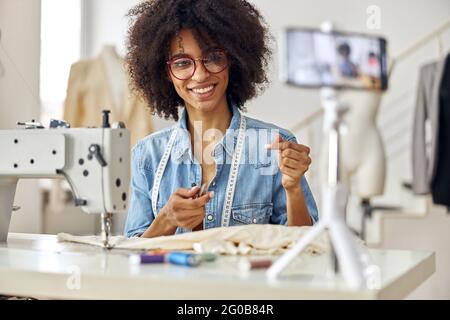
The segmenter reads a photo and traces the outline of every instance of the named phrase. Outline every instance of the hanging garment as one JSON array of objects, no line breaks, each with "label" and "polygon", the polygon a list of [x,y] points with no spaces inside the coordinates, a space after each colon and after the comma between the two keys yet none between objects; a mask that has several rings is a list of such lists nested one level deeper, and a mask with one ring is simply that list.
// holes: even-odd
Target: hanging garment
[{"label": "hanging garment", "polygon": [[[70,73],[66,99],[64,106],[64,120],[68,121],[72,127],[100,127],[102,123],[102,110],[107,109],[111,110],[110,119],[111,123],[121,121],[125,123],[127,129],[130,130],[130,145],[134,146],[138,140],[153,132],[153,123],[152,116],[145,103],[141,97],[130,90],[130,80],[128,74],[124,77],[128,80],[123,81],[122,97],[120,105],[114,102],[115,93],[109,81],[105,63],[100,54],[97,58],[82,60],[72,65]],[[124,72],[127,70],[123,67]]]},{"label": "hanging garment", "polygon": [[[146,250],[158,249],[163,250],[193,250],[197,252],[210,252],[222,254],[236,255],[271,254],[281,254],[291,247],[308,232],[312,228],[307,226],[299,227],[289,227],[281,225],[249,225],[225,227],[214,228],[195,232],[149,238],[115,236],[110,238],[110,243],[115,249]],[[103,243],[100,236],[75,236],[62,233],[57,235],[58,241],[62,242],[66,241],[97,246],[103,247]],[[308,254],[317,254],[329,251],[329,242],[326,234],[322,232],[322,235],[315,239],[305,251]]]},{"label": "hanging garment", "polygon": [[[444,71],[445,60],[424,65],[420,70],[415,113],[413,130],[412,159],[413,178],[412,187],[415,194],[427,194],[431,192],[431,185],[436,173],[437,163],[438,140],[439,126],[439,94],[440,86]],[[426,133],[425,129],[427,120],[429,121],[431,129],[431,139],[429,152],[427,152]]]},{"label": "hanging garment", "polygon": [[431,187],[433,202],[439,205],[444,205],[450,208],[450,53],[446,59],[443,75],[440,84],[440,88],[438,97],[439,105],[439,111],[437,139],[436,154],[436,167],[435,174],[432,181]]}]

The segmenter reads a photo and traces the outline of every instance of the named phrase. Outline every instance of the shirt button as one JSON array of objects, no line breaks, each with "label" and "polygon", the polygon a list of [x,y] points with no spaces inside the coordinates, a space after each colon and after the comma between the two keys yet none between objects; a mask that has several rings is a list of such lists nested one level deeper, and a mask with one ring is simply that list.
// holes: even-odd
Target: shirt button
[{"label": "shirt button", "polygon": [[207,220],[210,221],[212,221],[214,217],[212,216],[214,215],[208,214],[207,216]]},{"label": "shirt button", "polygon": [[212,184],[212,186],[215,186],[216,184],[215,180]]},{"label": "shirt button", "polygon": [[257,219],[255,217],[252,222],[255,224],[257,223]]}]

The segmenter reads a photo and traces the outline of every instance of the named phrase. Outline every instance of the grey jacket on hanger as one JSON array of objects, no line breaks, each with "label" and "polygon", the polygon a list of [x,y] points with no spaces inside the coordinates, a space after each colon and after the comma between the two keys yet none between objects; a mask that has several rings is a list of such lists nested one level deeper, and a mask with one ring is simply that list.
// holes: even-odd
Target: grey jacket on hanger
[{"label": "grey jacket on hanger", "polygon": [[[419,194],[426,194],[431,192],[431,185],[436,171],[437,157],[436,159],[439,127],[439,92],[441,80],[442,79],[445,65],[445,58],[440,61],[427,64],[423,66],[420,70],[413,130],[412,151],[413,182],[412,185],[414,193]],[[427,152],[425,129],[425,125],[427,118],[430,122],[431,130],[431,143],[429,156]]]}]

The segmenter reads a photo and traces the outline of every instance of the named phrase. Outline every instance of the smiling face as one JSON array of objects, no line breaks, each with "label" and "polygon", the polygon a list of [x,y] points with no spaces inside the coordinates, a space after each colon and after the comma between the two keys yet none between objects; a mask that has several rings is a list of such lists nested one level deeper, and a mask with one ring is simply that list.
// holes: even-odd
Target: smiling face
[{"label": "smiling face", "polygon": [[184,100],[187,109],[194,109],[201,112],[209,112],[216,111],[220,108],[227,107],[226,92],[229,79],[229,70],[228,66],[218,73],[214,73],[210,72],[205,68],[200,59],[204,58],[206,53],[202,51],[191,30],[182,30],[176,38],[172,39],[170,49],[170,60],[179,57],[189,57],[195,60],[196,67],[195,72],[191,77],[185,80],[178,79],[169,71],[170,78],[178,95]]}]

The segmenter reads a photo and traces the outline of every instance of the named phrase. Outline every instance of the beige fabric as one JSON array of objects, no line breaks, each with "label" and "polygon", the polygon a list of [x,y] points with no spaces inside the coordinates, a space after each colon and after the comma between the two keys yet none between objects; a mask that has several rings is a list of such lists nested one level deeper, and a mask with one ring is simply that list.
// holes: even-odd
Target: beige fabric
[{"label": "beige fabric", "polygon": [[[215,228],[194,232],[168,236],[164,236],[153,238],[128,238],[121,236],[115,236],[110,239],[114,248],[121,249],[144,250],[158,249],[167,250],[194,250],[198,252],[212,252],[222,254],[240,255],[261,254],[280,254],[290,247],[306,233],[311,227],[288,227],[280,225],[266,225],[249,225]],[[58,242],[67,241],[98,246],[103,246],[99,236],[75,236],[67,234],[58,234]],[[324,234],[319,237],[309,246],[305,252],[309,254],[319,253],[323,253],[329,250],[328,237]]]},{"label": "beige fabric", "polygon": [[[107,109],[111,110],[110,119],[111,123],[119,121],[124,122],[131,135],[130,139],[131,146],[134,146],[136,142],[154,131],[153,124],[153,119],[143,99],[139,96],[130,90],[130,79],[127,75],[128,82],[124,83],[123,95],[121,105],[115,105],[103,60],[98,56],[97,58],[82,60],[72,65],[71,68],[64,107],[64,120],[68,121],[72,127],[100,127],[102,123],[102,110]],[[125,65],[124,72],[126,72]]]}]

